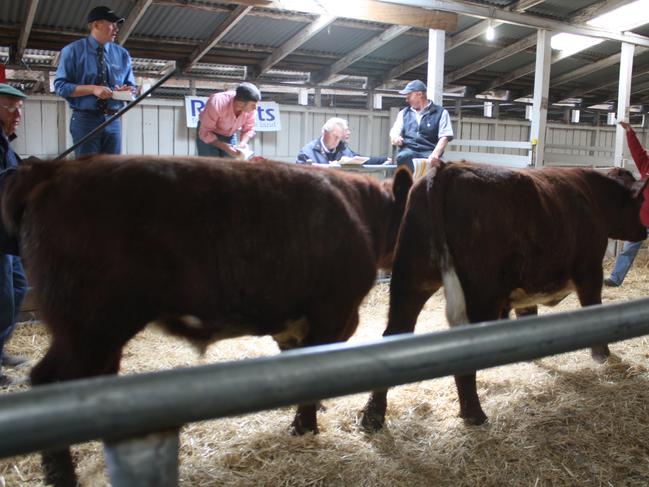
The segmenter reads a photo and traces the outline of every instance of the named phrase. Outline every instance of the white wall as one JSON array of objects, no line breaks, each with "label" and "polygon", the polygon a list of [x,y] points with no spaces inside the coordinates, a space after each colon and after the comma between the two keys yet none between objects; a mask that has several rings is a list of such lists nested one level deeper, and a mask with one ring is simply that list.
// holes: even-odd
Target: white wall
[{"label": "white wall", "polygon": [[[293,161],[302,146],[320,134],[321,128],[326,119],[333,116],[346,118],[352,131],[350,146],[362,155],[391,156],[392,149],[389,144],[388,132],[397,111],[360,110],[280,105],[282,128],[281,132],[259,132],[251,144],[257,155],[284,161]],[[151,98],[143,101],[123,116],[123,154],[195,155],[195,129],[187,129],[183,99],[172,100]],[[24,118],[14,145],[19,154],[48,158],[55,157],[73,144],[68,131],[70,111],[63,99],[54,96],[34,95],[25,102]],[[612,165],[615,133],[612,126],[595,127],[569,124],[548,124],[546,139],[546,165],[573,165],[603,167]],[[530,126],[528,121],[476,118],[452,119],[456,139],[477,140],[529,141]],[[518,149],[503,149],[467,147],[453,144],[448,148],[454,151],[491,152],[524,155],[526,151]],[[643,145],[647,146],[647,130],[637,130]]]}]

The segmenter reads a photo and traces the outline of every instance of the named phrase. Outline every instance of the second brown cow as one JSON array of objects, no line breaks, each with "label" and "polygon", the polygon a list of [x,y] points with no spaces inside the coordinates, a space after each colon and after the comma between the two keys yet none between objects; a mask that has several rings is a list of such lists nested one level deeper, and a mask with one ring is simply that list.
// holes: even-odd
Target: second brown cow
[{"label": "second brown cow", "polygon": [[[248,163],[202,158],[172,158],[102,156],[74,161],[28,163],[7,179],[2,201],[3,222],[11,234],[17,236],[30,283],[35,289],[41,315],[52,333],[51,347],[30,374],[34,385],[118,372],[123,346],[151,321],[203,347],[217,339],[246,335],[273,335],[281,350],[347,340],[357,327],[359,304],[374,283],[377,268],[390,265],[394,244],[412,181],[409,171],[398,171],[393,183],[338,171],[270,162]],[[74,484],[74,470],[67,450],[43,454],[49,482],[64,486]],[[300,405],[292,425],[297,432],[317,431],[315,404]]]},{"label": "second brown cow", "polygon": [[[638,242],[646,237],[646,230],[638,218],[644,183],[637,181],[625,169],[613,169],[606,175],[590,169],[532,169],[514,170],[463,162],[443,165],[412,187],[397,244],[390,291],[390,308],[386,335],[413,331],[418,316],[427,299],[443,285],[446,299],[446,314],[450,326],[498,319],[507,316],[511,308],[525,308],[540,304],[554,305],[572,291],[576,291],[582,307],[601,303],[602,263],[609,238]],[[455,377],[460,406],[460,415],[468,424],[482,424],[487,418],[481,407],[476,389],[476,377],[473,373]],[[367,429],[378,429],[383,425],[386,408],[386,390],[373,392],[365,409],[363,423]],[[609,353],[607,344],[597,344],[592,347],[593,357],[602,362]]]}]

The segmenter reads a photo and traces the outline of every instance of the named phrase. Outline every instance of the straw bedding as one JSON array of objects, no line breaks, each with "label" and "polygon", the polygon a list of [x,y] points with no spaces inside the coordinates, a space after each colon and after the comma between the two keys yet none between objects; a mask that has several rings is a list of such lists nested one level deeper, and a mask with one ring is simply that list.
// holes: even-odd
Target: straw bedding
[{"label": "straw bedding", "polygon": [[[182,486],[526,486],[649,486],[649,406],[648,337],[612,344],[613,357],[602,366],[591,360],[588,350],[478,372],[479,393],[490,422],[480,427],[466,427],[459,418],[456,393],[452,377],[401,386],[391,390],[385,430],[371,436],[359,429],[359,412],[367,399],[366,393],[323,401],[327,411],[319,413],[320,434],[295,437],[288,434],[294,408],[186,425],[181,432],[180,482]],[[126,374],[275,354],[278,350],[270,338],[244,338],[224,341],[210,347],[203,358],[184,342],[148,329],[133,340],[125,350],[121,373]],[[367,297],[361,311],[361,327],[352,339],[359,342],[380,337],[386,321],[388,288],[381,283]],[[32,486],[43,485],[38,455],[28,455],[0,460],[0,486]],[[108,486],[100,443],[93,442],[73,447],[83,485]],[[604,288],[603,302],[620,301],[649,296],[649,263],[639,259],[621,288]],[[49,338],[39,323],[20,325],[7,347],[9,352],[27,355],[35,361],[44,353]],[[443,296],[438,292],[427,304],[419,319],[418,333],[445,329]],[[579,307],[573,295],[554,309],[541,308],[542,314]],[[10,393],[25,387],[20,385],[1,392]],[[24,376],[26,369],[9,373]]]}]

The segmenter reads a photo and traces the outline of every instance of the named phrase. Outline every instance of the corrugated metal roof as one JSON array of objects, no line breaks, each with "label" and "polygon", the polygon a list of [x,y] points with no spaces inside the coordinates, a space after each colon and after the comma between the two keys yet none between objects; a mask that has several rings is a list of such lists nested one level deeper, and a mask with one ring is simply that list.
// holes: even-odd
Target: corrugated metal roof
[{"label": "corrugated metal roof", "polygon": [[[48,0],[39,2],[35,17],[34,24],[39,25],[55,27],[59,27],[63,29],[79,29],[85,31],[87,30],[87,16],[91,9],[97,6],[102,5],[108,6],[115,11],[117,15],[127,16],[133,6],[133,2],[128,0],[89,0],[84,2],[80,2],[72,0]],[[27,3],[22,1],[17,3]]]},{"label": "corrugated metal roof", "polygon": [[332,24],[321,31],[306,43],[302,45],[302,49],[317,52],[329,53],[343,56],[362,44],[379,35],[381,33],[372,30],[360,29],[354,29],[350,27]]},{"label": "corrugated metal roof", "polygon": [[237,43],[243,43],[271,47],[278,47],[302,30],[308,23],[301,21],[296,21],[271,18],[266,18],[258,16],[246,16],[223,38],[224,42]]},{"label": "corrugated metal roof", "polygon": [[407,34],[398,37],[389,42],[366,57],[367,60],[378,61],[378,60],[387,61],[391,61],[398,64],[417,55],[427,51],[428,47],[428,37],[412,36]]},{"label": "corrugated metal roof", "polygon": [[5,22],[16,24],[22,24],[24,21],[26,11],[27,3],[23,1],[7,0],[0,0],[0,18]]},{"label": "corrugated metal roof", "polygon": [[[134,58],[134,67],[144,72],[158,70],[172,60],[184,62],[198,46],[213,35],[226,20],[237,5],[215,0],[155,0],[146,11],[125,44]],[[272,54],[274,50],[301,32],[316,16],[312,14],[296,13],[255,7],[233,27],[209,53],[187,74],[230,79],[232,74],[253,76],[258,65]],[[358,47],[377,37],[390,26],[381,23],[338,19],[277,63],[263,79],[284,83],[309,83],[310,74],[321,71]],[[87,34],[86,17],[90,9],[101,4],[111,7],[118,13],[127,17],[136,5],[136,0],[44,0],[39,2],[24,62],[32,67],[47,67],[53,55],[67,43]],[[428,48],[428,30],[413,28],[370,53],[345,69],[343,73],[355,76],[339,83],[356,86],[366,82],[364,76],[382,79],[391,69],[425,53]],[[481,35],[447,52],[445,56],[446,72],[462,68],[494,54],[521,39],[536,34],[536,29],[510,24],[503,24],[497,28],[495,41],[489,42]],[[524,51],[508,56],[461,79],[458,83],[474,88],[483,86],[507,73],[534,62],[535,50],[533,46]],[[15,45],[24,22],[27,2],[16,0],[0,0],[0,60],[7,63],[8,45]],[[568,59],[552,64],[552,76],[557,76],[620,53],[620,42],[606,41]],[[526,11],[533,14],[562,21],[585,7],[600,4],[598,0],[547,0]],[[562,92],[601,78],[602,82],[615,78],[616,64],[575,82],[562,84],[557,92]],[[503,85],[502,89],[531,90],[533,75],[527,75]],[[449,38],[480,22],[478,18],[459,14],[457,30],[447,33]],[[397,75],[398,81],[416,77],[425,78],[427,67],[425,63]],[[515,0],[472,0],[472,3],[497,9],[513,5]],[[649,70],[649,56],[635,55],[634,64],[636,70]],[[649,25],[635,29],[636,33],[649,37]]]},{"label": "corrugated metal roof", "polygon": [[147,11],[134,30],[134,35],[183,39],[199,41],[209,38],[213,31],[227,19],[229,14],[225,12],[183,8],[167,5],[158,5],[154,4]]}]

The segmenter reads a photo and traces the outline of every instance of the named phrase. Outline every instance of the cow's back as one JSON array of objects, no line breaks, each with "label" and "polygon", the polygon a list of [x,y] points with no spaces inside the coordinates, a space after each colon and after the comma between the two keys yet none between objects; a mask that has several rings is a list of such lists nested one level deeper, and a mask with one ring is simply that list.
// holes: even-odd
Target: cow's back
[{"label": "cow's back", "polygon": [[[273,163],[216,162],[197,158],[167,161],[151,158],[123,158],[101,157],[89,160],[59,163],[54,177],[30,194],[21,226],[22,250],[32,284],[40,291],[45,309],[61,309],[53,303],[95,303],[99,296],[107,296],[147,315],[138,319],[187,313],[205,318],[239,322],[260,321],[268,325],[300,315],[309,302],[339,286],[353,296],[364,295],[371,285],[376,267],[375,247],[368,229],[360,202],[372,197],[387,212],[389,199],[377,182],[333,172]],[[51,282],[64,277],[75,282],[54,286]],[[64,295],[75,288],[77,296]],[[93,296],[82,296],[86,289]]]}]

